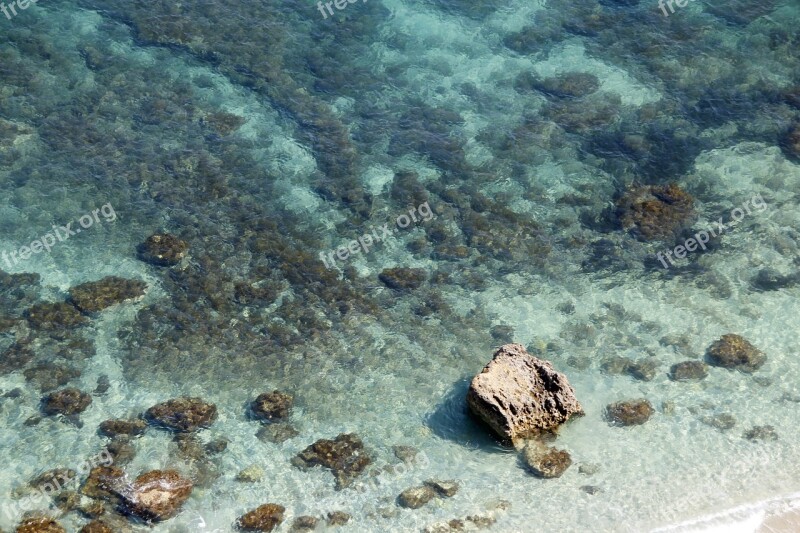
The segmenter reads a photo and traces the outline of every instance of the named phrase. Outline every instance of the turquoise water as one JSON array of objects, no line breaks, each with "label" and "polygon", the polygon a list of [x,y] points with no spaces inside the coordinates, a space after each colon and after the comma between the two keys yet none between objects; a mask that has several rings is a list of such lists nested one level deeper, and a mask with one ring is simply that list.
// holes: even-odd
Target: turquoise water
[{"label": "turquoise water", "polygon": [[[9,19],[0,15],[0,248],[0,270],[40,275],[38,282],[3,275],[0,284],[0,394],[18,390],[1,401],[0,530],[13,530],[26,510],[45,510],[47,502],[14,508],[29,481],[50,468],[77,468],[109,444],[96,428],[106,419],[136,416],[158,402],[186,394],[217,404],[219,419],[197,436],[203,444],[225,436],[227,450],[203,460],[185,458],[165,431],[150,429],[132,443],[138,455],[123,468],[132,476],[157,468],[175,468],[197,484],[181,512],[153,531],[231,531],[238,516],[268,501],[286,506],[285,532],[296,517],[342,510],[353,516],[345,531],[416,531],[473,515],[492,521],[489,531],[697,531],[738,520],[741,531],[755,531],[764,513],[780,511],[800,488],[798,319],[796,276],[800,235],[800,156],[785,146],[786,131],[800,120],[800,9],[795,1],[694,1],[665,17],[655,1],[358,1],[324,18],[313,2],[42,0]],[[555,445],[570,452],[574,465],[559,479],[539,480],[467,415],[464,398],[470,378],[488,362],[497,346],[514,340],[567,375],[587,415],[564,426]],[[414,446],[427,460],[365,486],[337,491],[329,471],[295,469],[290,460],[313,441],[358,432],[377,468],[397,463],[392,446]],[[695,216],[683,235],[645,242],[620,227],[613,204],[626,189],[675,183],[694,198]],[[146,281],[145,297],[108,308],[75,330],[42,331],[23,318],[34,303],[64,301],[71,287],[111,275]],[[753,374],[712,367],[702,382],[675,382],[667,375],[672,364],[701,357],[711,343],[727,332],[742,335],[767,355],[767,363]],[[39,417],[42,392],[30,370],[49,363],[73,370],[60,384],[92,393],[102,375],[110,385],[78,418]],[[296,397],[289,421],[298,433],[279,444],[256,439],[259,424],[246,417],[246,404],[260,393],[277,389]],[[174,267],[155,266],[139,259],[136,248],[155,232],[170,232],[189,243],[188,257]],[[731,219],[742,204],[753,208],[711,245],[664,269],[655,256]],[[431,478],[459,480],[458,494],[410,511],[395,504],[398,493]],[[610,427],[602,415],[607,403],[646,397],[657,411],[642,427]],[[604,371],[604,363],[617,356],[654,361],[657,371],[649,382]],[[426,281],[412,290],[393,290],[378,275],[393,267],[422,269]],[[20,249],[69,223],[78,232],[23,260]],[[75,511],[57,515],[67,531],[78,531],[88,520]],[[588,73],[565,92],[540,81]],[[777,440],[748,440],[747,429],[772,425]],[[702,422],[724,412],[737,421],[725,432]],[[254,464],[265,472],[257,483],[241,483],[235,476]],[[10,361],[20,344],[32,352],[31,360],[17,366]],[[377,242],[331,256],[367,234]],[[767,286],[757,280],[778,275],[785,282]]]}]

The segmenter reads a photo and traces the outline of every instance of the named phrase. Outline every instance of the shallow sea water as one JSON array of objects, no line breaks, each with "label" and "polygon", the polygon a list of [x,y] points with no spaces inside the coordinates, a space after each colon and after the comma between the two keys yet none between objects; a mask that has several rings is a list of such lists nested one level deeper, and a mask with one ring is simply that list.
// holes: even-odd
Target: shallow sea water
[{"label": "shallow sea water", "polygon": [[[765,515],[791,510],[800,487],[800,366],[796,336],[800,323],[796,285],[761,291],[753,280],[762,272],[798,275],[800,160],[780,142],[800,118],[800,9],[794,1],[696,1],[664,18],[655,1],[357,1],[324,20],[312,2],[43,0],[9,20],[0,19],[0,252],[17,250],[52,229],[110,203],[116,215],[18,264],[0,263],[3,272],[39,274],[40,283],[22,287],[0,280],[0,356],[0,395],[19,388],[19,397],[0,398],[0,531],[14,530],[26,508],[5,512],[32,478],[53,467],[75,468],[108,444],[96,429],[107,418],[133,417],[171,397],[194,395],[218,405],[219,419],[197,437],[204,443],[225,436],[227,450],[203,462],[182,456],[168,432],[152,429],[133,441],[137,456],[123,468],[132,476],[157,468],[175,468],[197,483],[179,516],[151,527],[129,522],[130,531],[232,531],[237,517],[267,501],[287,507],[281,531],[289,531],[295,517],[341,510],[353,515],[342,531],[415,531],[478,515],[496,532],[758,531]],[[587,414],[564,425],[554,445],[570,452],[574,464],[559,479],[541,480],[528,473],[515,450],[501,446],[468,416],[464,399],[470,379],[488,362],[497,347],[513,339],[566,374]],[[764,202],[710,248],[664,270],[654,257],[685,238],[642,243],[609,219],[615,200],[628,186],[675,183],[693,196],[697,215],[690,234],[707,228],[759,194]],[[359,433],[377,468],[398,464],[392,446],[414,446],[427,459],[369,484],[372,468],[360,480],[369,488],[337,491],[330,471],[299,471],[290,460],[312,442],[347,432]],[[147,295],[100,312],[78,331],[48,332],[27,326],[23,312],[37,301],[64,301],[70,287],[111,275],[146,281]],[[91,392],[103,375],[111,384],[75,422],[48,416],[33,426],[42,393],[24,371],[42,362],[65,365],[81,372],[66,384]],[[767,354],[767,363],[752,375],[713,366],[702,382],[673,382],[667,374],[674,362],[701,358],[710,344],[727,332],[741,335]],[[257,394],[276,389],[295,395],[290,422],[299,434],[279,444],[259,441],[245,407]],[[328,271],[318,257],[383,225],[427,201],[434,214]],[[189,242],[189,257],[176,267],[157,267],[137,259],[136,246],[162,230]],[[460,492],[413,511],[397,506],[397,494],[428,479],[458,479]],[[594,75],[598,87],[582,97],[564,98],[527,86],[530,73],[541,79],[576,72]],[[644,426],[612,427],[602,417],[607,403],[646,397],[657,411]],[[658,370],[650,382],[604,372],[603,363],[614,356],[655,360]],[[421,268],[428,280],[417,290],[395,292],[378,279],[379,272],[392,267]],[[13,343],[29,344],[36,357],[20,369],[6,365]],[[772,425],[778,440],[751,441],[742,436],[750,427]],[[62,527],[77,532],[88,519],[73,511],[57,515]],[[702,418],[726,413],[737,421],[727,432],[704,424]],[[252,464],[264,470],[262,481],[242,484],[234,477]],[[230,131],[212,126],[214,112],[242,117]],[[93,349],[57,349],[61,336],[93,345]],[[269,288],[264,297],[247,297],[241,287]]]}]

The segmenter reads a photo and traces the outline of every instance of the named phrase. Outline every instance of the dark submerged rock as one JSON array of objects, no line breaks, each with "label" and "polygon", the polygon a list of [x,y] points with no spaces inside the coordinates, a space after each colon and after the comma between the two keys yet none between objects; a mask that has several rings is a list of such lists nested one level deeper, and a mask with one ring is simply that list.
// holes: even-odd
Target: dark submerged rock
[{"label": "dark submerged rock", "polygon": [[442,481],[434,480],[428,480],[424,484],[435,490],[437,494],[443,497],[452,497],[458,492],[459,488],[458,482],[451,480]]},{"label": "dark submerged rock", "polygon": [[778,439],[778,435],[773,426],[769,425],[763,425],[761,426],[755,426],[743,434],[744,438],[751,440],[768,440],[770,441]]},{"label": "dark submerged rock", "polygon": [[361,439],[355,434],[341,434],[333,440],[321,439],[308,447],[297,455],[293,461],[294,465],[301,468],[309,468],[319,465],[331,469],[336,479],[336,489],[340,490],[349,486],[356,477],[362,473],[371,462],[371,458],[366,453]]},{"label": "dark submerged rock", "polygon": [[722,431],[726,431],[733,428],[736,424],[736,420],[735,417],[728,413],[721,413],[710,416],[704,416],[700,418],[701,422],[709,426],[713,427]]},{"label": "dark submerged rock", "polygon": [[299,433],[291,424],[285,423],[272,423],[264,426],[260,428],[256,435],[258,439],[264,442],[281,443],[286,441],[299,435]]},{"label": "dark submerged rock", "polygon": [[214,404],[208,403],[199,398],[189,397],[182,397],[169,400],[154,406],[147,410],[145,415],[147,420],[152,424],[164,427],[177,432],[190,432],[209,427],[217,419],[217,409]]},{"label": "dark submerged rock", "polygon": [[76,307],[65,302],[58,302],[54,303],[43,303],[37,304],[28,309],[24,314],[30,325],[36,329],[53,330],[77,328],[88,323],[89,319],[83,315]]},{"label": "dark submerged rock", "polygon": [[99,429],[100,434],[110,437],[115,437],[120,435],[137,436],[144,433],[148,426],[147,421],[137,418],[133,419],[110,419],[105,421],[100,424]]},{"label": "dark submerged rock", "polygon": [[390,288],[398,290],[412,290],[421,287],[427,278],[427,274],[423,269],[417,268],[411,268],[397,267],[383,270],[379,275],[380,281]]},{"label": "dark submerged rock", "polygon": [[81,375],[80,371],[70,367],[56,363],[48,362],[25,370],[23,374],[26,381],[34,383],[38,386],[41,392],[46,392],[65,385]]},{"label": "dark submerged rock", "polygon": [[516,86],[518,90],[535,90],[543,93],[549,96],[559,98],[577,98],[585,96],[597,91],[600,84],[598,78],[592,74],[577,72],[568,72],[552,77],[541,79],[531,73],[526,72],[520,75],[516,81]]},{"label": "dark submerged rock", "polygon": [[327,518],[327,525],[332,526],[341,526],[346,525],[349,521],[351,517],[349,514],[341,511],[334,511],[328,513]]},{"label": "dark submerged rock", "polygon": [[152,235],[142,244],[138,248],[138,255],[141,260],[159,266],[172,266],[178,264],[186,255],[189,249],[188,243],[173,235],[165,233],[161,234],[156,234]]},{"label": "dark submerged rock", "polygon": [[709,364],[716,366],[732,369],[737,369],[744,372],[750,373],[754,372],[763,365],[766,360],[766,355],[741,336],[734,334],[726,334],[712,344],[708,349],[706,353],[706,358]]},{"label": "dark submerged rock", "polygon": [[79,414],[87,409],[92,404],[92,399],[90,395],[75,388],[66,388],[49,394],[42,399],[41,410],[45,415],[50,416],[61,414],[66,416]]},{"label": "dark submerged rock", "polygon": [[132,280],[114,276],[109,276],[100,280],[86,283],[71,288],[69,292],[71,301],[77,308],[86,313],[94,313],[125,301],[138,299],[144,296],[147,286],[145,282],[138,280]]},{"label": "dark submerged rock", "polygon": [[694,360],[690,360],[677,363],[672,366],[670,372],[670,378],[675,381],[703,380],[708,374],[708,366],[703,362]]},{"label": "dark submerged rock", "polygon": [[675,183],[663,186],[643,186],[630,188],[625,193],[616,203],[617,217],[623,230],[628,231],[641,240],[668,240],[674,238],[692,222],[695,215],[693,198]]},{"label": "dark submerged rock", "polygon": [[240,530],[247,531],[269,532],[282,523],[284,519],[285,508],[281,505],[271,504],[265,504],[249,512],[238,518],[237,522],[237,526]]},{"label": "dark submerged rock", "polygon": [[292,395],[280,392],[276,391],[261,394],[252,402],[250,407],[252,415],[256,418],[265,421],[273,421],[287,418],[293,405],[294,400]]},{"label": "dark submerged rock", "polygon": [[606,408],[605,416],[611,425],[624,426],[641,425],[648,421],[655,411],[649,401],[645,399],[636,399],[609,404]]},{"label": "dark submerged rock", "polygon": [[520,438],[535,436],[555,429],[575,415],[582,415],[583,411],[566,377],[555,370],[550,362],[531,356],[521,344],[507,344],[498,349],[493,358],[472,380],[467,397],[467,402],[472,413],[491,428],[501,439],[514,441]]},{"label": "dark submerged rock", "polygon": [[319,523],[319,519],[315,517],[305,515],[307,516],[300,516],[295,519],[292,524],[291,531],[296,532],[308,531],[312,531],[316,529]]}]

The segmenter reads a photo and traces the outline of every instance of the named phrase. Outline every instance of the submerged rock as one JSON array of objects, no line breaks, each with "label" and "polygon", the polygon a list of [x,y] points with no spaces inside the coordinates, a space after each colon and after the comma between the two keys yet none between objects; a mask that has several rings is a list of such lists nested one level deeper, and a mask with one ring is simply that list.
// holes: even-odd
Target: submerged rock
[{"label": "submerged rock", "polygon": [[236,477],[236,481],[248,483],[254,483],[258,482],[262,480],[264,476],[264,471],[259,465],[255,464],[248,467],[239,472]]},{"label": "submerged rock", "polygon": [[70,381],[81,376],[80,371],[67,366],[55,363],[48,362],[25,370],[23,374],[26,381],[34,383],[38,386],[41,392],[46,392],[65,385]]},{"label": "submerged rock", "polygon": [[246,121],[243,117],[231,113],[223,112],[216,112],[210,114],[205,117],[204,121],[221,135],[226,136],[232,133],[241,127]]},{"label": "submerged rock", "polygon": [[333,440],[321,439],[308,447],[297,455],[292,461],[295,466],[302,468],[309,468],[318,465],[331,469],[336,479],[336,489],[340,490],[349,486],[356,477],[362,473],[371,462],[370,458],[366,453],[361,439],[355,434],[341,434]]},{"label": "submerged rock", "polygon": [[284,519],[285,507],[275,504],[265,504],[250,512],[238,518],[237,523],[237,527],[244,531],[248,531],[269,532],[282,523]]},{"label": "submerged rock", "polygon": [[251,412],[255,418],[266,421],[272,421],[287,418],[293,405],[293,395],[276,391],[260,394],[251,404]]},{"label": "submerged rock", "polygon": [[541,79],[531,73],[526,72],[520,75],[516,80],[515,85],[518,90],[536,90],[552,97],[561,98],[577,98],[585,96],[597,91],[600,85],[598,78],[594,75],[588,73],[576,72],[566,72],[557,76]]},{"label": "submerged rock", "polygon": [[706,364],[700,361],[690,360],[674,364],[671,368],[670,373],[670,378],[675,381],[701,380],[708,376],[708,368]]},{"label": "submerged rock", "polygon": [[132,515],[146,521],[163,521],[176,515],[190,495],[193,488],[192,482],[173,470],[155,470],[140,475],[133,483],[126,487],[122,495],[121,509],[124,513]]},{"label": "submerged rock", "polygon": [[54,303],[42,303],[34,305],[25,312],[25,316],[32,328],[49,330],[68,329],[73,329],[87,324],[89,321],[76,307],[65,302],[58,302]]},{"label": "submerged rock", "polygon": [[492,360],[472,380],[467,397],[467,402],[472,413],[485,423],[502,439],[514,442],[518,439],[535,436],[555,429],[575,415],[582,415],[583,411],[566,377],[554,369],[551,363],[531,356],[521,344],[506,344],[495,352]]},{"label": "submerged rock", "polygon": [[147,284],[140,280],[134,280],[113,276],[109,276],[100,280],[86,283],[71,288],[69,292],[70,299],[77,308],[86,313],[94,313],[128,300],[134,300],[143,297],[147,288]]},{"label": "submerged rock", "polygon": [[644,186],[631,188],[616,202],[617,216],[623,230],[628,231],[641,240],[668,240],[674,238],[694,220],[694,199],[674,183],[663,186]]},{"label": "submerged rock", "polygon": [[437,494],[443,497],[451,497],[455,495],[459,490],[459,486],[458,482],[451,480],[442,481],[432,480],[425,481],[425,485],[430,487],[435,490]]},{"label": "submerged rock", "polygon": [[121,435],[136,436],[143,434],[148,427],[147,422],[138,418],[133,419],[110,419],[101,423],[99,427],[99,431],[103,436],[114,437]]},{"label": "submerged rock", "polygon": [[114,533],[114,531],[109,525],[104,522],[100,520],[94,520],[83,526],[79,531],[79,533]]},{"label": "submerged rock", "polygon": [[571,455],[566,451],[546,446],[539,442],[531,441],[525,447],[523,451],[523,459],[535,476],[548,479],[560,477],[572,464]]},{"label": "submerged rock", "polygon": [[119,493],[124,490],[127,483],[127,478],[125,473],[121,468],[114,466],[99,466],[92,469],[81,487],[81,493],[91,498],[115,503],[119,501]]},{"label": "submerged rock", "polygon": [[645,399],[636,399],[609,404],[606,408],[605,417],[612,425],[623,426],[641,425],[648,421],[655,411],[649,401]]},{"label": "submerged rock", "polygon": [[708,349],[706,353],[706,358],[711,365],[732,369],[737,369],[744,372],[751,373],[755,371],[763,365],[766,360],[766,355],[741,336],[734,334],[726,334],[712,344]]},{"label": "submerged rock", "polygon": [[749,430],[744,433],[744,438],[751,440],[778,440],[778,435],[773,426],[769,425],[764,425],[762,426],[755,426]]},{"label": "submerged rock", "polygon": [[66,529],[59,525],[52,517],[46,516],[34,516],[23,519],[16,529],[16,533],[66,533]]},{"label": "submerged rock", "polygon": [[319,523],[319,519],[315,517],[305,515],[307,516],[300,516],[295,519],[292,524],[291,531],[293,532],[312,531],[316,529]]},{"label": "submerged rock", "polygon": [[327,518],[327,526],[342,526],[347,524],[351,518],[350,514],[340,511],[334,511],[328,513]]},{"label": "submerged rock", "polygon": [[158,425],[177,432],[190,432],[209,427],[217,419],[217,409],[214,404],[208,403],[199,398],[187,397],[180,397],[155,405],[146,411],[146,418],[153,424]]},{"label": "submerged rock", "polygon": [[418,268],[409,268],[397,267],[383,270],[379,275],[380,281],[390,288],[398,290],[411,290],[421,287],[427,278],[425,270]]},{"label": "submerged rock", "polygon": [[92,399],[90,395],[75,388],[67,388],[49,394],[42,399],[41,409],[44,414],[48,416],[56,415],[60,414],[65,416],[76,415],[86,410],[92,404]]},{"label": "submerged rock", "polygon": [[791,127],[784,136],[781,142],[781,146],[788,157],[792,159],[800,161],[800,122]]},{"label": "submerged rock", "polygon": [[420,508],[435,498],[436,494],[433,488],[426,485],[422,486],[414,487],[405,490],[398,496],[398,504],[403,507],[410,509],[416,509]]},{"label": "submerged rock", "polygon": [[189,244],[173,235],[164,233],[166,234],[153,234],[142,244],[138,248],[138,255],[141,260],[159,266],[172,266],[178,264],[186,255],[189,249]]},{"label": "submerged rock", "polygon": [[286,441],[299,435],[299,433],[291,424],[285,423],[275,423],[262,426],[256,434],[257,438],[263,442],[281,443]]},{"label": "submerged rock", "polygon": [[706,416],[700,418],[701,422],[717,429],[724,431],[731,429],[736,425],[736,421],[735,417],[727,413],[716,414],[718,415]]}]

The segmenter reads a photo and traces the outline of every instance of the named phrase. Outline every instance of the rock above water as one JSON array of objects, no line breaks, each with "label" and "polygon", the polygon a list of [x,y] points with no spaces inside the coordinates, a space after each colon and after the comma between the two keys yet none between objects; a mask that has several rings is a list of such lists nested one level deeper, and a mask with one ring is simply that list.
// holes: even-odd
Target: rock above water
[{"label": "rock above water", "polygon": [[706,364],[700,361],[690,360],[674,364],[671,368],[670,378],[675,381],[701,380],[708,376],[708,369]]},{"label": "rock above water", "polygon": [[425,270],[418,268],[408,268],[398,267],[394,268],[384,269],[379,275],[380,281],[390,288],[398,290],[411,289],[417,289],[424,283],[427,278]]},{"label": "rock above water", "polygon": [[58,302],[54,303],[42,303],[34,305],[25,312],[25,316],[32,327],[38,329],[54,330],[63,329],[72,329],[87,324],[89,321],[76,307],[65,302]]},{"label": "rock above water", "polygon": [[155,405],[146,411],[146,418],[152,423],[179,432],[190,432],[209,427],[217,419],[217,409],[214,404],[208,403],[199,398],[187,397],[180,397]]},{"label": "rock above water", "polygon": [[538,442],[532,441],[527,444],[523,450],[523,460],[530,469],[536,476],[547,479],[560,477],[572,464],[571,456],[567,451],[557,449],[553,447],[548,447]]},{"label": "rock above water", "polygon": [[249,512],[237,519],[237,527],[244,531],[270,532],[276,527],[283,522],[285,510],[283,506],[275,504],[265,504],[252,511]]},{"label": "rock above water", "polygon": [[153,234],[143,243],[138,248],[138,255],[141,260],[159,266],[172,266],[178,264],[187,254],[189,247],[188,243],[180,239],[172,234]]},{"label": "rock above water", "polygon": [[190,480],[182,477],[178,472],[171,470],[154,470],[141,475],[131,484],[124,491],[120,508],[125,512],[146,521],[162,521],[175,516],[192,492],[193,485]]},{"label": "rock above water", "polygon": [[405,490],[398,496],[398,504],[403,507],[411,509],[417,509],[423,506],[432,500],[436,495],[434,489],[428,486],[420,486],[418,487],[413,487]]},{"label": "rock above water", "polygon": [[266,421],[274,421],[288,417],[293,404],[293,397],[288,394],[280,392],[276,391],[261,394],[251,403],[251,411],[254,417]]},{"label": "rock above water", "polygon": [[16,533],[66,533],[66,530],[57,523],[53,518],[45,516],[32,516],[34,517],[25,518],[16,528]]},{"label": "rock above water", "polygon": [[134,280],[113,276],[108,276],[97,281],[85,283],[71,288],[69,292],[70,299],[77,308],[86,313],[94,313],[128,300],[134,300],[143,297],[147,288],[147,284],[140,280]]},{"label": "rock above water", "polygon": [[655,411],[649,401],[645,399],[637,399],[633,400],[623,401],[611,404],[606,407],[606,418],[612,425],[623,426],[641,425],[648,421]]},{"label": "rock above water", "polygon": [[135,419],[110,419],[103,422],[99,425],[99,431],[103,436],[113,437],[121,435],[132,436],[137,436],[144,433],[148,426],[146,421],[137,418]]},{"label": "rock above water", "polygon": [[303,468],[309,468],[318,465],[331,469],[336,479],[336,489],[340,490],[349,486],[356,477],[362,473],[371,462],[370,458],[366,453],[361,439],[355,434],[341,434],[333,440],[321,439],[308,447],[297,455],[292,461],[294,465]]},{"label": "rock above water", "polygon": [[709,347],[706,353],[706,358],[709,364],[726,368],[737,369],[744,372],[751,373],[755,371],[763,365],[766,360],[766,355],[741,336],[734,334],[728,334],[723,336]]},{"label": "rock above water", "polygon": [[42,398],[41,410],[46,415],[50,416],[59,414],[67,416],[78,414],[86,410],[92,402],[91,396],[75,388],[66,388],[52,393]]},{"label": "rock above water", "polygon": [[646,186],[630,188],[617,202],[617,216],[623,229],[630,232],[638,238],[645,241],[662,239],[667,240],[674,238],[693,221],[695,213],[693,207],[694,201],[692,197],[675,184],[671,184],[663,186]]},{"label": "rock above water", "polygon": [[485,423],[500,437],[513,442],[520,438],[532,437],[554,429],[576,415],[582,415],[583,411],[566,377],[554,369],[551,363],[531,356],[521,344],[508,344],[501,347],[482,371],[473,378],[467,396],[467,402],[472,413]]}]

